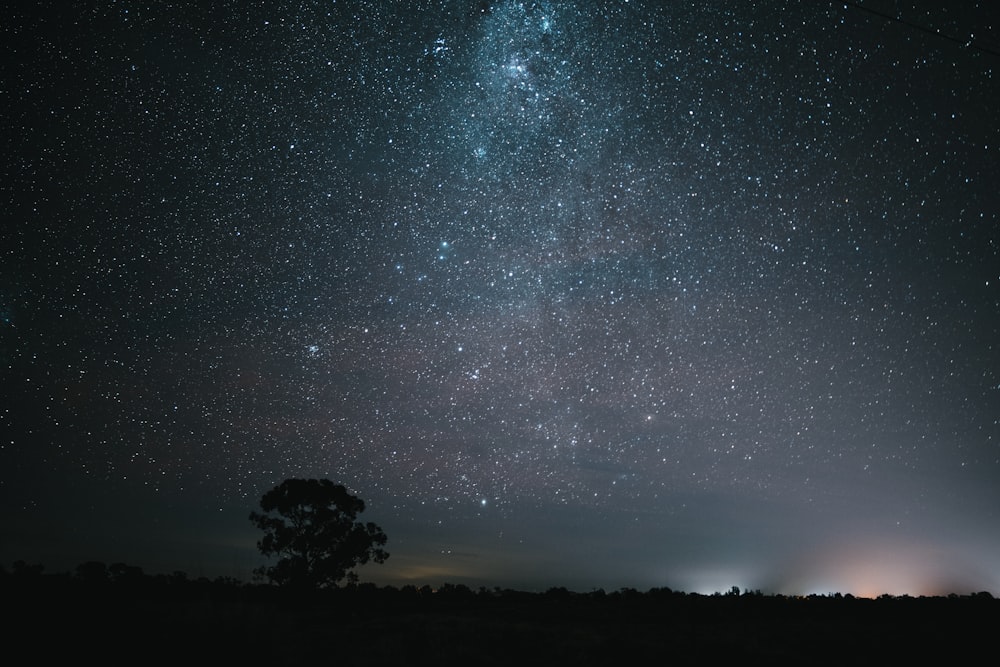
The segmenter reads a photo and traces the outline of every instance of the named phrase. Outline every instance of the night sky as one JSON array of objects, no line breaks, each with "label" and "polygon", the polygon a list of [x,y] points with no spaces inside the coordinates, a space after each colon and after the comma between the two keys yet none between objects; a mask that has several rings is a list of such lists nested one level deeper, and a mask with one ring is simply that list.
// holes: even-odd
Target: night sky
[{"label": "night sky", "polygon": [[322,2],[41,3],[27,15],[9,7],[0,34],[3,157],[0,259],[0,563],[23,559],[63,572],[86,560],[123,561],[154,571],[248,578],[262,558],[248,517],[263,493],[288,477],[329,478],[358,494],[389,538],[387,564],[361,569],[361,579],[391,585],[451,583],[527,590],[666,587],[699,593],[744,588],[783,593],[926,594],[1000,589],[1000,23],[993,2],[522,2],[326,0]]}]

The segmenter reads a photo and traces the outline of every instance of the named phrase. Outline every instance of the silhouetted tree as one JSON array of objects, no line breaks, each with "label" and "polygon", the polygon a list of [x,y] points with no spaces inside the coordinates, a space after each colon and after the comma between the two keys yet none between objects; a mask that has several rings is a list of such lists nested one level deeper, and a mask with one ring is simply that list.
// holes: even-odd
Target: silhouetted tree
[{"label": "silhouetted tree", "polygon": [[277,584],[306,588],[317,588],[334,586],[347,576],[353,577],[352,568],[370,561],[381,563],[390,555],[382,548],[388,539],[376,524],[359,522],[356,516],[365,510],[364,502],[347,491],[344,486],[325,480],[288,479],[264,495],[260,503],[263,513],[252,512],[249,519],[266,534],[256,545],[264,556],[279,558],[275,565],[254,570]]},{"label": "silhouetted tree", "polygon": [[98,561],[87,561],[76,566],[76,576],[78,580],[90,584],[103,584],[109,582],[109,576],[107,567],[104,562]]},{"label": "silhouetted tree", "polygon": [[12,575],[21,578],[36,578],[40,576],[44,570],[44,566],[41,564],[29,564],[23,560],[17,560],[12,565]]}]

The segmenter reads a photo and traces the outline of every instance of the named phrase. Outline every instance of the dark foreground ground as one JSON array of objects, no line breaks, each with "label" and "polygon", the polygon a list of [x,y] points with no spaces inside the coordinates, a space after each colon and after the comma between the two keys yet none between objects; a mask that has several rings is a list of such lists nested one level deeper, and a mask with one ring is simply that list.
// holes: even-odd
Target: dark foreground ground
[{"label": "dark foreground ground", "polygon": [[436,591],[358,586],[310,595],[294,595],[265,586],[172,577],[83,576],[75,575],[2,576],[0,591],[8,620],[3,629],[5,664],[87,664],[96,657],[103,664],[348,665],[639,665],[714,664],[720,661],[748,664],[898,664],[901,660],[938,661],[942,664],[994,664],[1000,647],[1000,601],[986,593],[928,598],[888,597],[871,600],[836,595],[799,598],[755,594],[703,596],[667,590],[572,593],[559,588],[536,594],[445,585]]}]

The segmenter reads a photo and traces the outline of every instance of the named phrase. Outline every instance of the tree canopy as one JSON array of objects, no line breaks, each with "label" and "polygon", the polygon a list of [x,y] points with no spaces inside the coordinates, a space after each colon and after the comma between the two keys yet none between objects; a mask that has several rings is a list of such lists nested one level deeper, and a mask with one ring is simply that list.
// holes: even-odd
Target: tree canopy
[{"label": "tree canopy", "polygon": [[265,557],[278,559],[274,565],[259,568],[257,572],[276,584],[305,588],[319,588],[335,586],[346,577],[355,578],[352,569],[370,561],[382,564],[389,555],[383,548],[388,538],[376,523],[358,521],[356,516],[365,510],[365,502],[347,491],[345,487],[324,479],[288,479],[263,495],[260,502],[261,512],[252,512],[249,519],[265,533],[256,546]]}]

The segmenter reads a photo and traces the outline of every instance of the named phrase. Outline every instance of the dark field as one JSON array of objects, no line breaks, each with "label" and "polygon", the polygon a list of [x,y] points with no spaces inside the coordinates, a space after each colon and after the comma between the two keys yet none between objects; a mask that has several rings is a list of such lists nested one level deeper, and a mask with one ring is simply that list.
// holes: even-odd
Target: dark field
[{"label": "dark field", "polygon": [[535,593],[445,585],[437,590],[363,585],[304,595],[231,581],[190,580],[183,576],[112,575],[99,569],[74,575],[4,574],[1,591],[9,619],[4,630],[7,659],[17,655],[16,664],[56,664],[100,660],[100,664],[411,665],[524,665],[713,664],[721,660],[755,664],[874,664],[918,659],[953,664],[994,664],[1000,631],[1000,602],[987,593],[928,598],[884,597],[873,600],[834,595],[799,598],[751,593],[704,596],[665,590],[574,593],[561,589]]}]

